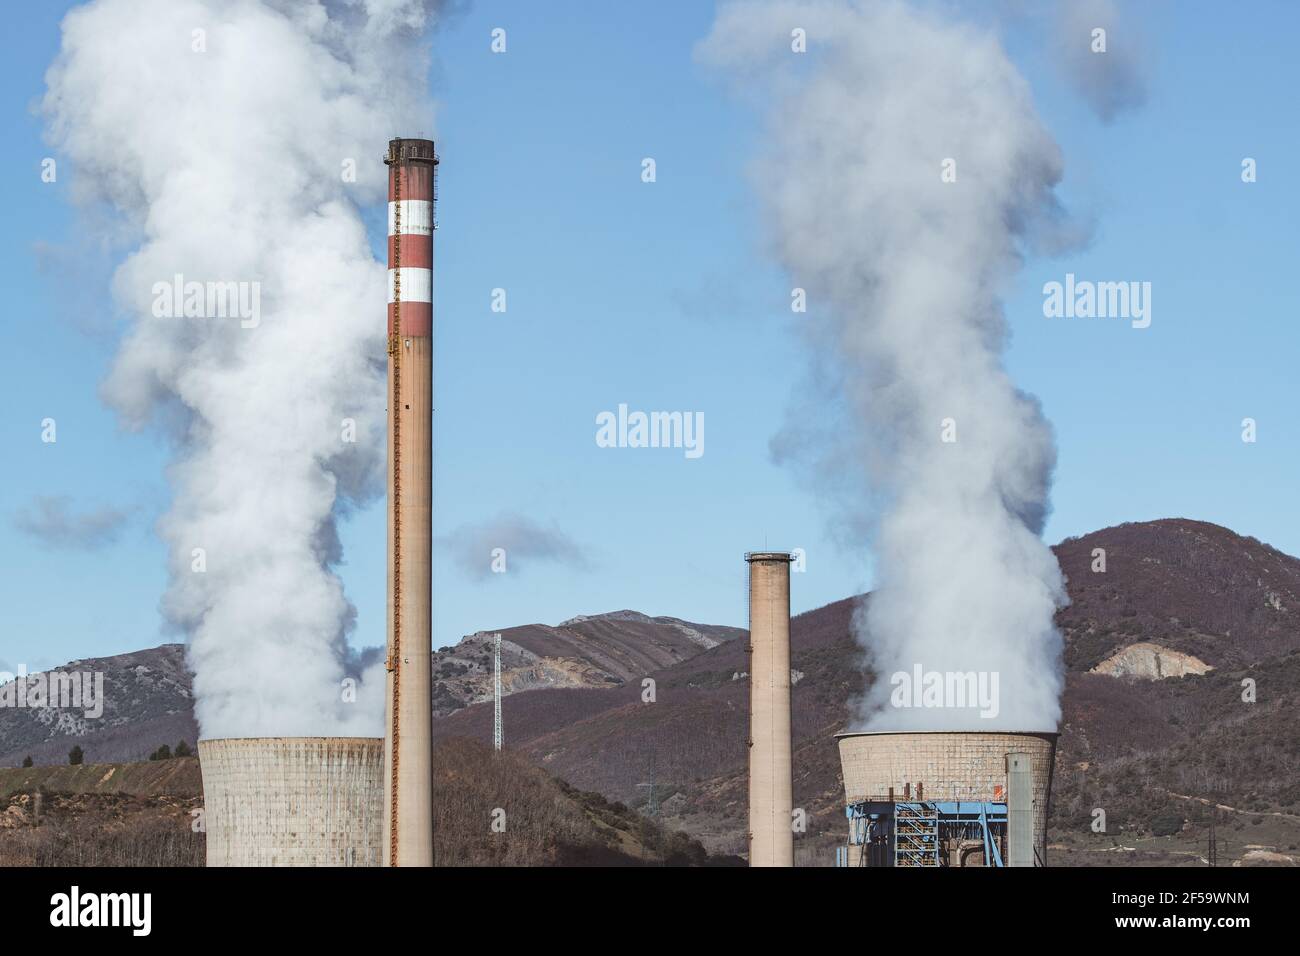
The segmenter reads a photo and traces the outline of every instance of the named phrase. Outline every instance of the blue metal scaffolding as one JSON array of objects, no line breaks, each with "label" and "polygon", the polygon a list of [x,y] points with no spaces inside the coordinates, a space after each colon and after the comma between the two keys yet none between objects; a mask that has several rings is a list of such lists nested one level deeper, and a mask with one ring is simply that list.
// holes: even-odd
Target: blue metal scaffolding
[{"label": "blue metal scaffolding", "polygon": [[[851,854],[856,865],[863,866],[937,867],[951,864],[945,856],[946,848],[954,844],[981,844],[983,865],[1004,866],[1001,846],[1007,831],[1007,804],[999,802],[962,801],[860,801],[845,807],[850,831],[848,845],[837,849],[836,866],[849,866]],[[856,855],[850,853],[850,847],[857,847]]]}]

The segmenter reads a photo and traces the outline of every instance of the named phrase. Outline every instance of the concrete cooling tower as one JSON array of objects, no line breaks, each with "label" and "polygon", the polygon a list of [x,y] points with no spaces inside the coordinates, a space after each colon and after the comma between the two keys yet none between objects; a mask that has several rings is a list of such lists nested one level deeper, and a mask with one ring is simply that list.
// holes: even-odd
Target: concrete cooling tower
[{"label": "concrete cooling tower", "polygon": [[198,748],[203,782],[208,866],[382,866],[385,833],[383,810],[384,751],[382,738],[254,738],[199,740]]},{"label": "concrete cooling tower", "polygon": [[837,734],[851,836],[840,857],[841,865],[888,866],[1044,866],[1045,860],[1046,824],[1057,735],[1053,733],[889,732]]}]

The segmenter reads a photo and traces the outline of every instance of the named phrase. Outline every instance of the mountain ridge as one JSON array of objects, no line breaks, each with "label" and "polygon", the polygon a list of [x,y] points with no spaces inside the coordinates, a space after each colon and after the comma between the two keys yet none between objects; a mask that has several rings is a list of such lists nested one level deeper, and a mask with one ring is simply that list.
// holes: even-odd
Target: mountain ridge
[{"label": "mountain ridge", "polygon": [[[1300,560],[1221,526],[1185,519],[1127,523],[1063,540],[1055,549],[1072,601],[1056,615],[1064,640],[1065,684],[1052,815],[1055,838],[1085,861],[1101,851],[1088,842],[1092,810],[1107,807],[1113,834],[1149,834],[1159,820],[1177,815],[1182,827],[1200,826],[1202,801],[1227,805],[1253,818],[1300,811],[1300,728],[1292,716],[1300,704]],[[698,838],[713,853],[743,852],[748,688],[745,631],[624,610],[477,633],[435,654],[435,737],[492,740],[491,639],[501,633],[507,696],[503,700],[506,746],[574,787],[647,810],[652,783],[661,819]],[[852,633],[853,610],[868,596],[856,594],[793,617],[791,667],[803,675],[792,691],[796,804],[809,811],[809,833],[798,841],[803,861],[823,861],[843,830],[838,758],[832,735],[847,726],[851,703],[871,681]],[[1127,651],[1141,659],[1110,675],[1092,670]],[[1154,676],[1148,656],[1178,663],[1179,676]],[[1243,701],[1243,681],[1257,688],[1255,703]],[[645,677],[653,680],[653,702],[642,696]],[[138,752],[175,740],[138,742]],[[41,751],[67,750],[68,737]],[[21,758],[11,747],[0,764]],[[130,724],[115,729],[129,738]]]}]

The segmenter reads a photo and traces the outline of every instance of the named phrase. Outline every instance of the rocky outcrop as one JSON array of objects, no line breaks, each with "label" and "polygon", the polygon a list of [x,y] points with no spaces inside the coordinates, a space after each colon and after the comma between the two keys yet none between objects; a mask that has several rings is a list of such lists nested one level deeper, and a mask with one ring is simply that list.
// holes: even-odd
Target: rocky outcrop
[{"label": "rocky outcrop", "polygon": [[1126,647],[1092,668],[1090,672],[1117,677],[1128,677],[1149,680],[1204,674],[1214,669],[1199,658],[1148,642],[1139,642]]}]

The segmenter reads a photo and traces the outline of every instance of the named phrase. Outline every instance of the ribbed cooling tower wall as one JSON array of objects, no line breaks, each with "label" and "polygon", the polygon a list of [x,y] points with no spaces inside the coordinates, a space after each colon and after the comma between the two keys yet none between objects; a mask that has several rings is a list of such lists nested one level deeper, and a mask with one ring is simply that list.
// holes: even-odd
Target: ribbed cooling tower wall
[{"label": "ribbed cooling tower wall", "polygon": [[234,738],[198,741],[203,782],[208,866],[380,866],[383,852],[383,740],[376,738]]},{"label": "ribbed cooling tower wall", "polygon": [[1007,781],[1006,754],[1027,753],[1031,758],[1035,840],[1040,860],[1045,859],[1046,823],[1057,734],[1045,733],[904,732],[847,734],[837,735],[847,803],[865,800],[887,800],[892,787],[895,800],[903,800],[905,787],[916,800],[919,787],[926,801],[1005,801]]}]

